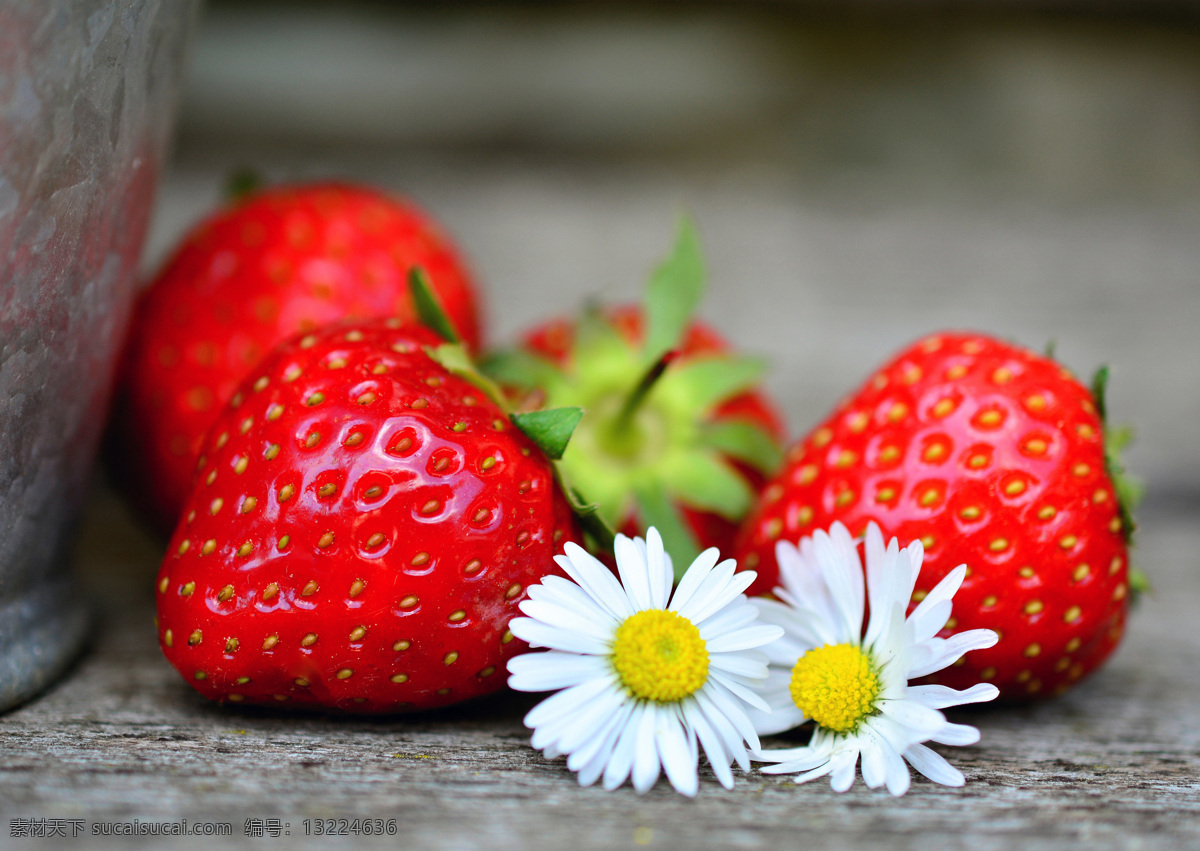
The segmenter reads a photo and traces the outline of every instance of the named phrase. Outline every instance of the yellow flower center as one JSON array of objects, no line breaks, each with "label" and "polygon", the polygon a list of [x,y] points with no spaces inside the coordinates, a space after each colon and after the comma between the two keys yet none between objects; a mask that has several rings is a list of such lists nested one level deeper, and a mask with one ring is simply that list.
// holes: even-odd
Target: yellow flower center
[{"label": "yellow flower center", "polygon": [[857,645],[839,644],[814,648],[799,659],[793,669],[790,690],[795,705],[822,727],[841,733],[854,731],[863,719],[875,712],[875,703],[880,691],[878,676],[866,654]]},{"label": "yellow flower center", "polygon": [[689,696],[701,688],[707,680],[709,659],[706,645],[697,627],[690,621],[674,612],[663,610],[645,610],[628,617],[617,629],[611,659],[623,685],[636,697],[659,702],[674,702]]}]

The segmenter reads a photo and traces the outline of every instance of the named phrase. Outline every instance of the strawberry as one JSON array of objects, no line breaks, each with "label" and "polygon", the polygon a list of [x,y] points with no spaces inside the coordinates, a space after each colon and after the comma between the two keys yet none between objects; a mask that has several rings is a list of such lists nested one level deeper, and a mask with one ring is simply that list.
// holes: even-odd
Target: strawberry
[{"label": "strawberry", "polygon": [[158,632],[163,653],[194,688],[213,700],[376,713],[432,708],[484,694],[503,687],[505,662],[524,647],[506,628],[530,586],[556,570],[552,558],[566,540],[579,537],[550,462],[478,385],[438,362],[446,348],[429,330],[378,320],[372,323],[333,326],[283,343],[243,383],[213,424],[198,462],[199,473],[157,578]]},{"label": "strawberry", "polygon": [[756,389],[764,366],[760,361],[735,355],[715,331],[689,319],[703,289],[703,266],[694,229],[684,220],[674,250],[653,276],[643,305],[588,311],[580,321],[554,320],[529,331],[515,349],[495,355],[482,366],[499,382],[526,394],[525,402],[552,407],[579,406],[586,412],[560,466],[567,483],[578,483],[583,497],[593,502],[603,522],[634,536],[652,525],[658,528],[677,567],[686,567],[702,549],[713,545],[727,552],[760,484],[779,462],[782,427],[771,403]]},{"label": "strawberry", "polygon": [[139,301],[125,354],[113,438],[122,461],[116,466],[137,503],[165,532],[173,528],[190,483],[201,439],[234,389],[270,348],[286,337],[336,320],[393,315],[408,321],[414,316],[406,285],[408,271],[416,264],[425,269],[442,303],[469,347],[480,345],[474,287],[456,249],[428,216],[407,202],[394,200],[372,189],[339,183],[270,188],[214,215],[188,235]]},{"label": "strawberry", "polygon": [[924,338],[883,367],[808,436],[789,450],[785,466],[763,491],[759,503],[745,523],[736,555],[742,568],[759,572],[749,593],[768,593],[778,581],[775,541],[797,539],[840,520],[857,534],[873,519],[888,537],[922,541],[926,559],[913,598],[913,606],[949,571],[964,562],[969,570],[943,635],[979,627],[994,629],[1002,635],[996,647],[971,653],[962,664],[935,675],[931,681],[962,688],[983,680],[997,684],[1004,699],[1019,700],[1060,693],[1098,667],[1115,649],[1124,629],[1129,585],[1127,543],[1132,524],[1122,506],[1129,494],[1106,450],[1101,391],[1095,396],[1051,359],[979,334],[945,333]]}]

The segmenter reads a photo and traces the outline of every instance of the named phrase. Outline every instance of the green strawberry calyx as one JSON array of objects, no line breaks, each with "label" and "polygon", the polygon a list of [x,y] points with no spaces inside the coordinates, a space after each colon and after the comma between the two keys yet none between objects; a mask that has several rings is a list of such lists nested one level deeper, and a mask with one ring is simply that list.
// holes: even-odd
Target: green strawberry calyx
[{"label": "green strawberry calyx", "polygon": [[[1106,395],[1110,369],[1106,365],[1100,367],[1093,376],[1091,391],[1103,431],[1104,439],[1105,469],[1113,483],[1126,546],[1132,546],[1136,525],[1133,514],[1144,494],[1144,487],[1141,481],[1127,472],[1121,457],[1123,451],[1133,440],[1133,429],[1127,426],[1115,428],[1109,427]],[[1142,593],[1150,591],[1151,586],[1145,573],[1131,565],[1129,569],[1129,585],[1135,603]]]},{"label": "green strawberry calyx", "polygon": [[781,452],[773,437],[751,422],[715,418],[716,409],[724,402],[757,386],[766,368],[763,360],[727,354],[680,355],[679,349],[703,293],[705,273],[697,235],[691,221],[683,217],[672,251],[651,275],[642,305],[644,332],[641,340],[631,340],[595,307],[584,312],[562,364],[523,348],[497,353],[481,365],[490,377],[507,387],[531,392],[545,408],[580,408],[585,412],[559,462],[565,483],[585,491],[598,516],[611,527],[621,527],[631,516],[658,529],[678,571],[685,569],[699,553],[699,543],[680,510],[680,505],[737,521],[750,509],[755,492],[733,460],[769,473],[777,465]]},{"label": "green strawberry calyx", "polygon": [[583,415],[582,409],[575,407],[548,408],[526,413],[512,412],[510,402],[496,383],[478,369],[473,360],[461,343],[456,329],[438,300],[423,269],[414,266],[409,275],[409,286],[419,321],[447,341],[436,347],[426,347],[426,353],[449,372],[469,381],[482,390],[499,408],[507,413],[511,422],[551,460],[561,487],[581,526],[599,548],[611,552],[615,535],[611,528],[599,517],[595,505],[589,503],[576,491],[565,486],[559,463]]},{"label": "green strawberry calyx", "polygon": [[224,191],[227,202],[238,203],[263,190],[268,185],[265,178],[259,171],[249,168],[240,168],[235,170],[227,176]]}]

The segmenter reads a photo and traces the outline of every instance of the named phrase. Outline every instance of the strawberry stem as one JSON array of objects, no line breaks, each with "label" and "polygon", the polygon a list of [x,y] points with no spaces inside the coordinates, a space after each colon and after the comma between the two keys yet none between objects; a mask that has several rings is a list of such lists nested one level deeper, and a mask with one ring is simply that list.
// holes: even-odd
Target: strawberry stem
[{"label": "strawberry stem", "polygon": [[604,520],[600,515],[596,505],[587,501],[578,490],[568,487],[564,487],[564,491],[568,496],[568,501],[577,520],[586,535],[590,537],[595,548],[610,554],[614,553],[615,539],[615,532]]},{"label": "strawberry stem", "polygon": [[617,435],[623,435],[631,431],[633,420],[651,390],[664,373],[669,365],[678,355],[678,350],[670,350],[662,355],[647,371],[642,377],[626,399],[618,413],[612,422],[612,432]]}]

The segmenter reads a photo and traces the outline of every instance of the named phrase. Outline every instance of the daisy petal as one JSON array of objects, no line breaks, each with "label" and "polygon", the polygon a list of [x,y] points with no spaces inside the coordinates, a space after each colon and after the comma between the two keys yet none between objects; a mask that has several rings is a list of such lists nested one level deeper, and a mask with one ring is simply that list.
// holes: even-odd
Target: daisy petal
[{"label": "daisy petal", "polygon": [[603,737],[608,724],[615,718],[619,717],[621,708],[626,702],[623,695],[613,682],[610,688],[603,691],[573,718],[569,728],[556,739],[555,746],[564,753],[571,754],[580,749],[588,742]]},{"label": "daisy petal", "polygon": [[634,789],[640,794],[645,793],[656,781],[661,771],[661,765],[655,742],[656,730],[663,721],[662,717],[669,712],[664,707],[649,704],[637,722],[635,748],[633,756],[632,779]]},{"label": "daisy petal", "polygon": [[808,771],[794,777],[793,780],[796,784],[801,784],[828,775],[834,768],[832,761],[827,761],[821,766]]},{"label": "daisy petal", "polygon": [[862,744],[861,753],[861,770],[864,781],[868,788],[878,788],[886,782],[887,776],[887,763],[881,739],[872,734],[865,726],[859,739]]},{"label": "daisy petal", "polygon": [[755,624],[759,617],[758,610],[748,599],[745,603],[727,606],[719,612],[702,623],[697,625],[705,641],[709,642],[726,634]]},{"label": "daisy petal", "polygon": [[534,749],[543,750],[548,759],[569,752],[574,748],[565,744],[563,740],[570,738],[578,739],[596,734],[604,725],[604,715],[597,712],[606,708],[612,704],[601,700],[604,694],[577,707],[576,711],[560,714],[541,723],[535,728],[530,744]]},{"label": "daisy petal", "polygon": [[[591,759],[575,768],[580,786],[585,787],[593,785],[603,772],[607,762],[608,754],[601,751],[593,755]],[[614,741],[620,729],[614,729],[610,734]],[[608,750],[611,752],[611,743]]]},{"label": "daisy petal", "polygon": [[698,791],[698,772],[696,755],[690,746],[682,724],[675,713],[659,713],[659,721],[655,735],[658,757],[670,783],[679,792],[689,797],[694,797]]},{"label": "daisy petal", "polygon": [[960,705],[990,701],[999,696],[999,689],[990,683],[981,683],[967,689],[959,691],[940,685],[930,685],[910,686],[907,697],[931,708],[940,709]]},{"label": "daisy petal", "polygon": [[552,627],[575,631],[604,643],[612,636],[612,628],[604,624],[595,622],[573,609],[543,600],[528,599],[520,602],[519,607],[523,614]]},{"label": "daisy petal", "polygon": [[768,672],[765,655],[760,658],[755,658],[744,653],[740,654],[732,653],[712,653],[709,660],[710,668],[715,668],[720,671],[753,681],[764,680]]},{"label": "daisy petal", "polygon": [[733,699],[720,693],[720,689],[706,688],[695,695],[696,703],[710,723],[716,733],[721,736],[726,752],[732,755],[743,769],[749,769],[749,760],[744,742],[749,742],[751,749],[757,749],[760,744],[752,724]]},{"label": "daisy petal", "polygon": [[761,751],[755,753],[755,760],[760,761],[769,761],[777,764],[760,769],[765,773],[791,773],[808,770],[828,763],[831,755],[827,749],[816,748],[809,746],[796,748]]},{"label": "daisy petal", "polygon": [[[734,675],[729,675],[719,670],[714,670],[710,665],[710,679],[714,684],[718,684],[744,702],[763,711],[769,711],[769,707],[763,699],[752,688],[737,681]],[[736,710],[742,714],[741,708],[735,706]],[[714,694],[718,689],[713,689]]]},{"label": "daisy petal", "polygon": [[796,608],[787,604],[761,598],[755,598],[748,601],[758,610],[760,622],[780,626],[785,632],[786,637],[803,645],[804,650],[792,660],[791,664],[808,650],[826,644],[837,644],[840,640],[827,621],[821,619],[819,614],[812,610],[803,608]]},{"label": "daisy petal", "polygon": [[564,653],[557,651],[546,651],[520,655],[509,660],[508,669],[511,675],[508,682],[509,687],[519,691],[534,692],[555,690],[577,685],[586,680],[609,675],[611,670],[608,662],[601,657]]},{"label": "daisy petal", "polygon": [[673,582],[673,569],[669,558],[665,552],[661,536],[657,528],[649,527],[646,536],[647,562],[650,584],[651,608],[663,609],[667,607]]},{"label": "daisy petal", "polygon": [[584,654],[599,655],[607,654],[609,647],[607,643],[595,637],[564,628],[556,628],[529,617],[519,617],[510,621],[509,628],[516,637],[535,647],[544,647],[562,651]]},{"label": "daisy petal", "polygon": [[694,730],[717,779],[725,789],[732,789],[734,784],[733,774],[730,768],[731,757],[727,752],[720,737],[712,727],[695,701],[685,701],[682,706],[685,722]]},{"label": "daisy petal", "polygon": [[913,741],[925,741],[947,725],[944,715],[939,711],[910,700],[893,700],[884,702],[880,708],[882,713],[891,720],[903,726],[910,734]]},{"label": "daisy petal", "polygon": [[805,602],[803,608],[811,608],[819,621],[831,629],[838,621],[830,592],[812,553],[812,538],[803,538],[799,547],[785,541],[778,541],[775,549],[783,588],[775,588],[775,595],[789,605],[800,609],[799,601]]},{"label": "daisy petal", "polygon": [[843,534],[847,540],[850,535],[840,523],[835,523],[828,534],[819,531],[813,538],[813,548],[821,574],[831,594],[838,617],[836,628],[841,641],[857,643],[861,638],[863,622],[862,568],[855,552],[852,563],[846,556]]},{"label": "daisy petal", "polygon": [[556,693],[542,701],[525,715],[524,722],[527,727],[536,728],[551,722],[561,717],[568,716],[595,698],[610,685],[603,680],[591,680]]},{"label": "daisy petal", "polygon": [[915,679],[930,673],[943,669],[971,650],[984,649],[995,645],[1000,638],[994,631],[987,629],[975,629],[955,634],[946,639],[934,638],[918,646],[927,650],[924,659],[914,655],[908,674],[908,679]]},{"label": "daisy petal", "polygon": [[731,559],[727,559],[716,566],[691,598],[683,605],[678,606],[675,611],[697,624],[716,614],[723,608],[740,596],[755,579],[747,572],[734,574],[736,563]]},{"label": "daisy petal", "polygon": [[563,571],[600,604],[618,619],[624,619],[634,612],[627,595],[617,579],[604,565],[572,541],[563,546],[565,555],[555,556],[555,561]]},{"label": "daisy petal", "polygon": [[899,556],[898,542],[894,538],[886,545],[878,526],[873,521],[868,524],[865,542],[867,586],[869,606],[871,614],[867,630],[863,639],[863,644],[869,646],[874,643],[886,624],[886,620],[876,615],[886,611],[893,602],[893,594],[889,592]]},{"label": "daisy petal", "polygon": [[645,554],[634,540],[622,534],[617,534],[614,541],[614,549],[620,581],[635,611],[641,611],[654,607],[650,588],[651,582]]},{"label": "daisy petal", "polygon": [[914,744],[904,751],[903,756],[918,772],[932,781],[943,785],[956,787],[965,785],[965,779],[961,772],[953,767],[941,756],[926,746],[919,744]]},{"label": "daisy petal", "polygon": [[961,564],[946,574],[934,587],[918,605],[913,612],[914,616],[922,611],[922,607],[929,608],[944,601],[950,601],[958,591],[967,574],[967,568],[965,564]]},{"label": "daisy petal", "polygon": [[709,548],[698,555],[680,581],[670,602],[669,610],[678,612],[680,608],[688,604],[692,597],[704,582],[721,557],[717,548]]},{"label": "daisy petal", "polygon": [[908,617],[908,623],[912,630],[914,640],[918,642],[927,641],[944,628],[952,613],[952,601],[944,600],[935,605],[928,607],[919,613],[915,611]]},{"label": "daisy petal", "polygon": [[[622,703],[593,738],[570,753],[567,762],[568,768],[579,771],[581,785],[590,786],[597,779],[610,758],[618,737],[623,729],[634,707],[634,703],[626,701]],[[584,782],[585,772],[591,775],[593,770],[594,774],[589,781]]]},{"label": "daisy petal", "polygon": [[857,748],[847,747],[843,750],[833,754],[830,761],[831,777],[831,787],[838,792],[846,792],[853,784],[859,753]]},{"label": "daisy petal", "polygon": [[885,756],[888,764],[887,768],[886,789],[894,796],[900,796],[906,793],[910,787],[911,777],[909,770],[900,753],[890,748],[885,751]]},{"label": "daisy petal", "polygon": [[725,633],[707,642],[709,653],[722,653],[748,650],[764,646],[783,637],[784,631],[781,627],[770,625],[757,625],[750,627]]},{"label": "daisy petal", "polygon": [[795,706],[789,695],[785,694],[778,702],[773,700],[769,701],[770,711],[765,712],[752,707],[745,710],[756,732],[761,736],[775,735],[798,727],[808,719],[804,712]]},{"label": "daisy petal", "polygon": [[947,723],[934,735],[929,739],[941,744],[962,746],[976,744],[980,739],[981,735],[979,730],[973,726],[951,723]]},{"label": "daisy petal", "polygon": [[541,582],[528,587],[528,594],[530,599],[547,601],[579,612],[580,615],[594,622],[614,627],[619,622],[610,611],[599,604],[595,599],[576,584],[568,579],[553,574],[542,578]]},{"label": "daisy petal", "polygon": [[869,727],[897,753],[902,752],[914,739],[912,732],[909,728],[881,713],[866,720],[865,725]]},{"label": "daisy petal", "polygon": [[637,731],[643,716],[651,709],[643,704],[637,704],[633,708],[619,736],[603,773],[603,787],[610,791],[622,785],[628,777],[632,769],[637,740]]}]

